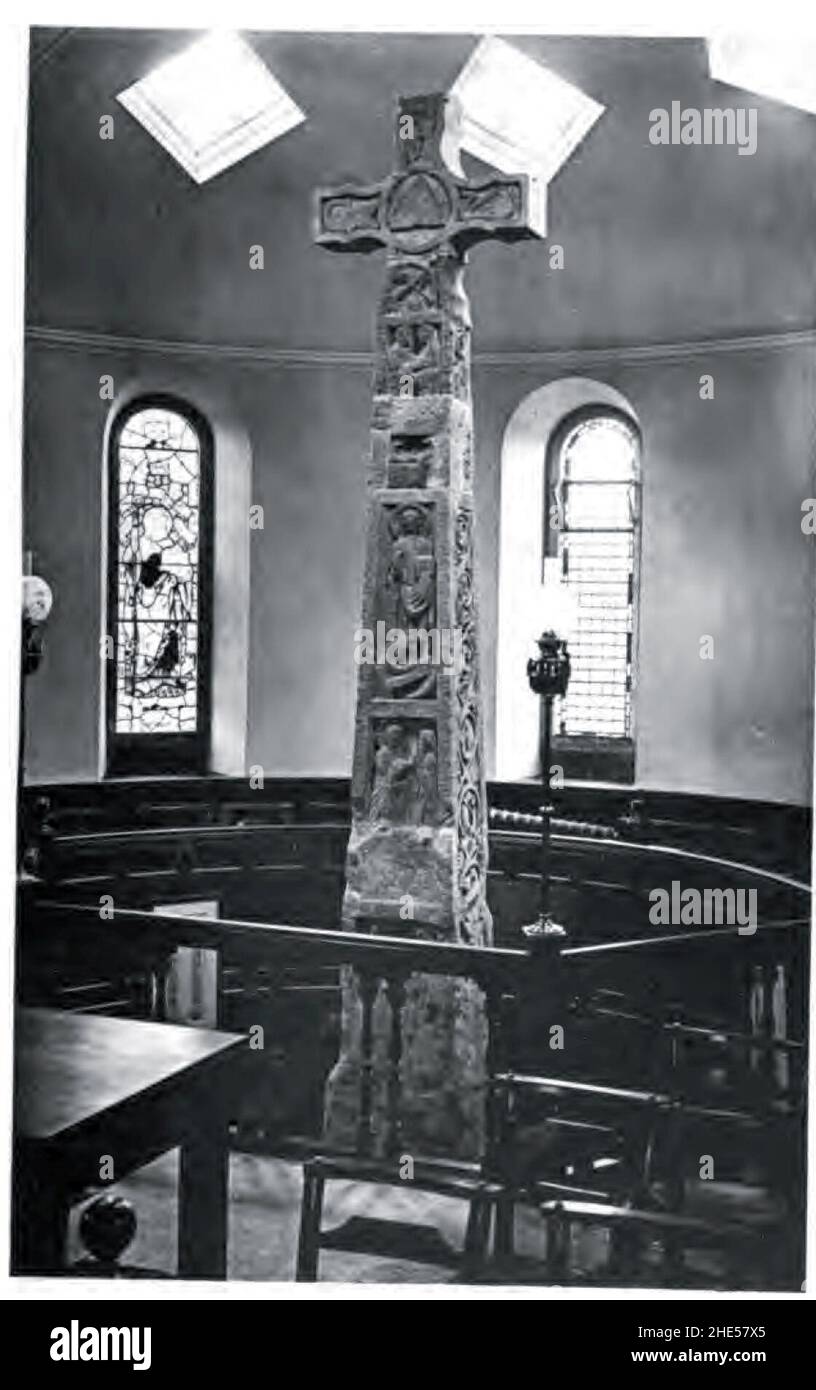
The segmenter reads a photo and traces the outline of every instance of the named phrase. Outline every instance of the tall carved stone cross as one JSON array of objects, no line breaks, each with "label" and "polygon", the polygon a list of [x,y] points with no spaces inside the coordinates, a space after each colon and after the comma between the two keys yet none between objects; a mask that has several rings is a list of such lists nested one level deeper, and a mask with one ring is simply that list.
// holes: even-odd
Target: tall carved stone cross
[{"label": "tall carved stone cross", "polygon": [[[333,251],[358,252],[387,248],[385,285],[377,318],[372,435],[367,481],[367,530],[352,788],[352,812],[343,913],[344,927],[405,934],[419,921],[439,940],[489,945],[493,929],[486,901],[487,829],[473,550],[473,465],[469,306],[462,282],[467,250],[485,238],[513,241],[535,235],[529,221],[530,182],[524,175],[470,182],[450,172],[458,166],[459,105],[450,97],[435,95],[401,99],[396,124],[397,171],[377,185],[317,192],[317,243]],[[362,1086],[372,1099],[371,1146],[379,1152],[396,1141],[389,1128],[387,1065],[396,1008],[400,1012],[402,1055],[399,1082],[400,1146],[408,1152],[474,1155],[481,1150],[484,1119],[485,1003],[475,984],[427,976],[412,976],[397,1002],[380,994],[373,1006],[373,1072],[360,1064],[364,987],[350,971],[344,985],[341,1056],[327,1087],[326,1128],[329,1141],[350,1147],[358,1136]]]}]

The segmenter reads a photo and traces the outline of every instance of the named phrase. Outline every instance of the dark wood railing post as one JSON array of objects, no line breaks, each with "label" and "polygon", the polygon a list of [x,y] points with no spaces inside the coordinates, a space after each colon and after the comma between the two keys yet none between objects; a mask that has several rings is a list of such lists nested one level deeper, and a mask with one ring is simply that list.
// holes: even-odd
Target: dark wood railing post
[{"label": "dark wood railing post", "polygon": [[547,1220],[547,1251],[546,1255],[548,1275],[554,1284],[568,1281],[570,1270],[571,1229],[569,1219],[561,1202],[555,1202]]},{"label": "dark wood railing post", "polygon": [[509,989],[507,980],[486,975],[480,982],[486,996],[488,1028],[486,1064],[486,1125],[483,1170],[486,1178],[504,1185],[506,1189],[496,1200],[494,1254],[498,1261],[509,1261],[514,1253],[515,1201],[512,1178],[506,1171],[515,1099],[512,1082],[512,1068],[515,1056],[518,1003],[518,988]]},{"label": "dark wood railing post", "polygon": [[358,1121],[358,1149],[361,1154],[368,1155],[374,1151],[375,1137],[373,1128],[374,1050],[373,1010],[379,989],[380,981],[370,970],[364,968],[358,970],[359,994],[362,1012],[360,1065],[360,1105]]},{"label": "dark wood railing post", "polygon": [[386,977],[384,984],[387,1000],[390,1006],[391,1020],[389,1039],[386,1150],[389,1156],[398,1157],[400,1153],[402,1128],[401,1091],[402,1013],[405,997],[406,975],[401,971]]},{"label": "dark wood railing post", "polygon": [[486,979],[483,986],[487,1003],[486,1098],[484,1168],[489,1177],[496,1173],[501,1154],[507,1115],[508,1087],[502,1082],[497,1082],[496,1078],[508,1071],[510,1065],[506,1011],[508,1001],[502,981]]},{"label": "dark wood railing post", "polygon": [[174,945],[157,947],[151,954],[148,977],[150,998],[150,1020],[158,1022],[168,1022],[168,985],[175,949]]}]

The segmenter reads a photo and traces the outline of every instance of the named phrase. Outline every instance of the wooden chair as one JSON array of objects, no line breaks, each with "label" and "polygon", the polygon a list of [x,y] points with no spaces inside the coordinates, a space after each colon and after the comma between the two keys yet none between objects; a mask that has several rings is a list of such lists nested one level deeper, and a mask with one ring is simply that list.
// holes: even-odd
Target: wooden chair
[{"label": "wooden chair", "polygon": [[492,1213],[503,1192],[502,1185],[485,1180],[480,1164],[466,1165],[434,1159],[415,1162],[410,1183],[411,1189],[464,1200],[470,1205],[463,1251],[457,1251],[435,1230],[425,1225],[354,1215],[341,1227],[327,1231],[321,1227],[325,1184],[332,1179],[405,1188],[405,1181],[399,1177],[399,1159],[367,1160],[363,1156],[319,1154],[307,1160],[303,1166],[304,1184],[296,1272],[297,1281],[316,1281],[321,1248],[376,1256],[450,1268],[465,1282],[472,1282],[484,1272],[487,1263]]},{"label": "wooden chair", "polygon": [[[625,1022],[653,1029],[652,1050],[656,1088],[651,1091],[508,1071],[493,1082],[504,1095],[505,1127],[495,1178],[505,1187],[497,1206],[496,1252],[501,1277],[525,1276],[514,1256],[513,1229],[516,1203],[538,1206],[547,1230],[547,1259],[538,1276],[569,1283],[572,1227],[605,1226],[611,1237],[606,1279],[631,1284],[643,1271],[643,1241],[648,1237],[661,1243],[663,1277],[673,1286],[697,1282],[686,1261],[689,1250],[717,1251],[723,1271],[717,1283],[737,1287],[750,1267],[761,1288],[799,1287],[804,1219],[802,1192],[804,1125],[804,1058],[802,1044],[758,1031],[745,1034],[683,1021],[677,1008],[658,1021],[611,1009],[604,995],[601,1010],[616,1027]],[[708,1202],[694,1206],[690,1198],[700,1159],[711,1148],[717,1152],[717,1175],[743,1187],[740,1219],[734,1219],[733,1202],[717,1202],[717,1185],[701,1184]],[[737,1160],[747,1151],[760,1169],[764,1158],[768,1209],[758,1215]],[[544,1119],[531,1124],[537,1106],[544,1111]]]},{"label": "wooden chair", "polygon": [[[298,1282],[318,1279],[320,1249],[342,1250],[441,1266],[453,1270],[461,1281],[472,1282],[484,1274],[488,1258],[493,1216],[505,1195],[505,1184],[490,1176],[496,1168],[495,1151],[500,1139],[501,1118],[492,1081],[488,1085],[486,1154],[482,1162],[416,1157],[410,1182],[411,1189],[466,1201],[469,1210],[463,1250],[454,1250],[432,1227],[365,1216],[354,1216],[340,1228],[326,1231],[321,1227],[326,1182],[341,1180],[403,1188],[407,1185],[400,1172],[400,1084],[401,1032],[399,1022],[405,971],[384,979],[363,970],[360,994],[363,1013],[362,1024],[361,1093],[356,1152],[347,1153],[318,1152],[303,1163],[303,1191],[296,1273]],[[384,1156],[375,1156],[372,1130],[373,1020],[374,999],[382,982],[388,992],[395,1021],[389,1053],[387,1136]],[[508,997],[490,977],[481,981],[485,990],[488,1019],[487,1077],[495,1075],[505,1039],[504,1012]]]},{"label": "wooden chair", "polygon": [[[618,1252],[618,1260],[611,1272],[607,1269],[594,1281],[583,1272],[580,1277],[581,1285],[592,1282],[608,1284],[610,1279],[623,1284],[693,1285],[711,1287],[711,1276],[691,1274],[686,1268],[679,1279],[674,1265],[664,1257],[661,1266],[651,1277],[645,1275],[641,1254],[646,1238],[658,1240],[665,1251],[706,1250],[756,1265],[769,1263],[768,1232],[748,1229],[736,1222],[702,1220],[689,1215],[595,1201],[556,1198],[543,1201],[539,1209],[548,1229],[546,1275],[550,1281],[561,1284],[574,1282],[571,1260],[571,1238],[574,1227],[606,1227]],[[778,1244],[783,1240],[779,1231],[773,1233]]]},{"label": "wooden chair", "polygon": [[[547,1203],[597,1202],[621,1210],[646,1201],[652,1179],[656,1140],[665,1097],[659,1093],[576,1081],[569,1078],[527,1074],[509,1071],[493,1078],[504,1116],[502,1143],[497,1147],[493,1177],[503,1189],[497,1203],[495,1258],[500,1272],[517,1266],[514,1236],[516,1206],[521,1204],[543,1210]],[[622,1273],[630,1269],[634,1259],[627,1227],[611,1231],[610,1270]],[[558,1278],[559,1260],[553,1255],[552,1280]],[[549,1267],[551,1243],[557,1233],[554,1227],[547,1244]]]}]

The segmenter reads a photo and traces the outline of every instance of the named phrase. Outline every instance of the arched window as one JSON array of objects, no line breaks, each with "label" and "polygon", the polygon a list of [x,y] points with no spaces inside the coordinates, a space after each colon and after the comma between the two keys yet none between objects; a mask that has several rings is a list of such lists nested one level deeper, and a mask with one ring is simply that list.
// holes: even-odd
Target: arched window
[{"label": "arched window", "polygon": [[568,586],[574,618],[570,644],[572,675],[567,695],[555,705],[553,730],[556,750],[563,755],[566,776],[618,779],[622,775],[633,775],[634,754],[632,698],[636,651],[640,500],[640,439],[636,427],[623,412],[601,406],[574,412],[563,421],[552,437],[547,463],[544,582],[556,578]]},{"label": "arched window", "polygon": [[130,404],[118,417],[111,432],[109,466],[108,609],[107,634],[112,643],[107,670],[107,770],[109,775],[203,772],[207,766],[209,746],[213,464],[211,434],[206,421],[188,406],[172,398],[150,397]]}]

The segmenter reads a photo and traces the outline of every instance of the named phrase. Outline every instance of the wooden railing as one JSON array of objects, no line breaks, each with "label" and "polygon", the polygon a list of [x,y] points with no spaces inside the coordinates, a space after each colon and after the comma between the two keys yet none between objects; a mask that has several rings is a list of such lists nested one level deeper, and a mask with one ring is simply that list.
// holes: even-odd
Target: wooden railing
[{"label": "wooden railing", "polygon": [[[118,908],[106,910],[69,901],[39,900],[22,905],[18,939],[18,997],[26,1004],[70,1005],[72,980],[87,973],[90,961],[98,974],[118,980],[117,997],[128,1001],[125,1011],[160,1021],[166,1017],[166,984],[173,955],[181,945],[214,952],[218,963],[218,1025],[230,1029],[250,1021],[275,1028],[276,1008],[288,989],[298,988],[297,981],[334,970],[337,983],[341,967],[352,965],[360,979],[363,1014],[362,1094],[360,1140],[365,1147],[371,1132],[370,1100],[373,1059],[372,1011],[379,988],[389,991],[396,1019],[404,983],[413,972],[473,979],[484,991],[491,1020],[489,1065],[494,1071],[510,1063],[502,1049],[502,1022],[507,1001],[514,1001],[527,979],[541,976],[540,968],[523,949],[479,948],[384,934],[359,934],[279,924],[196,918]],[[391,1133],[394,1143],[399,1130],[398,1109],[401,1040],[398,1027],[392,1030],[390,1063]],[[253,1002],[237,1017],[231,990],[223,985],[237,973],[253,992]],[[339,991],[336,987],[332,1003],[339,1023]],[[259,1053],[259,1086],[264,1054]],[[295,1038],[294,1047],[308,1041]]]},{"label": "wooden railing", "polygon": [[[263,788],[251,788],[245,778],[203,777],[128,781],[109,779],[94,783],[48,784],[25,787],[22,797],[24,820],[35,843],[45,826],[47,838],[80,836],[94,832],[139,831],[152,828],[236,827],[287,825],[349,827],[349,784],[347,779],[267,777]],[[568,821],[588,823],[628,840],[689,850],[704,848],[708,854],[805,878],[809,877],[811,820],[809,808],[699,795],[567,785],[558,795],[555,815]],[[490,809],[526,817],[537,813],[541,789],[533,783],[491,783],[487,783]]]},{"label": "wooden railing", "polygon": [[530,968],[531,954],[526,951],[440,942],[421,938],[422,930],[436,931],[432,923],[411,922],[412,937],[350,932],[250,921],[192,918],[165,912],[150,912],[112,907],[107,911],[89,904],[40,897],[21,918],[20,964],[23,982],[38,974],[37,961],[44,950],[71,952],[73,934],[90,948],[96,947],[113,959],[116,955],[165,956],[181,945],[224,950],[248,960],[273,965],[284,961],[289,965],[316,963],[334,966],[349,964],[386,975],[393,969],[473,978],[485,988],[518,978],[519,969]]},{"label": "wooden railing", "polygon": [[[717,1019],[703,1020],[683,1004],[679,964],[692,962],[697,976],[717,974],[728,959],[744,960],[748,975],[760,968],[771,976],[781,960],[805,989],[808,923],[805,918],[759,926],[754,936],[740,936],[737,928],[675,932],[651,939],[585,947],[549,941],[543,949],[478,948],[394,935],[378,929],[357,933],[251,921],[208,919],[117,908],[107,910],[54,897],[22,901],[17,942],[18,997],[23,1004],[69,1004],[64,983],[92,963],[105,974],[117,976],[135,1014],[160,1020],[166,1015],[165,984],[170,959],[180,945],[216,952],[222,983],[234,971],[263,982],[244,1021],[259,1021],[261,992],[271,1020],[293,977],[352,965],[359,979],[363,1014],[359,1155],[372,1154],[373,1007],[379,990],[387,990],[396,1021],[405,981],[414,973],[473,979],[485,993],[488,1022],[485,1176],[536,1202],[555,1219],[621,1221],[626,1229],[657,1230],[662,1218],[648,1198],[655,1175],[662,1168],[673,1212],[682,1209],[682,1174],[699,1151],[699,1126],[746,1134],[751,1145],[763,1134],[780,1155],[781,1188],[789,1215],[781,1243],[790,1243],[796,1265],[802,1198],[806,1041],[757,1007],[741,1029]],[[598,1121],[619,1128],[634,1178],[616,1204],[578,1190],[562,1175],[544,1172],[520,1181],[513,1165],[519,1106],[541,1103],[555,1117],[571,1116],[567,1131]],[[603,1030],[574,1071],[552,1068],[563,1054],[532,1054],[524,1023],[532,1014],[540,1023],[586,1021]],[[386,1159],[400,1152],[400,1028],[395,1026],[390,1036]],[[735,1082],[720,1093],[707,1084],[708,1070],[695,1064],[696,1047],[732,1066]],[[271,1088],[263,1050],[245,1076],[262,1106]],[[611,1081],[598,1072],[611,1038],[623,1039],[621,1076]],[[219,1024],[235,1027],[229,988],[219,988]],[[650,1059],[649,1085],[631,1074],[636,1054]],[[683,1228],[666,1218],[667,1239],[681,1238]],[[612,988],[619,964],[630,990]],[[337,1037],[329,1046],[330,1064],[336,1056]],[[311,1151],[319,1141],[317,1130],[311,1130]],[[791,1019],[806,1018],[797,1005]]]},{"label": "wooden railing", "polygon": [[[414,921],[410,938],[378,929],[354,933],[273,923],[201,918],[38,898],[21,904],[17,949],[18,996],[24,1004],[69,1004],[72,982],[92,968],[119,979],[134,1012],[160,1020],[166,1017],[166,984],[170,962],[179,945],[214,951],[218,964],[218,1024],[236,1026],[224,980],[237,970],[246,979],[260,977],[269,1008],[281,989],[319,969],[327,980],[343,966],[353,966],[363,982],[364,1038],[371,1042],[370,1016],[379,982],[385,981],[396,1001],[409,974],[424,973],[474,980],[485,993],[491,1027],[491,1074],[505,1070],[530,1053],[518,1031],[532,1015],[543,1025],[589,1017],[640,1040],[641,1049],[654,1059],[656,1047],[666,1045],[666,1069],[678,1074],[682,1046],[696,1042],[743,1052],[746,1060],[763,1059],[753,1071],[774,1070],[774,1058],[784,1053],[791,1072],[790,1085],[801,1084],[805,1041],[795,1033],[797,1021],[805,1020],[808,930],[807,918],[760,925],[753,936],[741,936],[737,928],[698,929],[645,939],[584,946],[551,941],[535,949],[470,946],[422,939],[423,924]],[[687,980],[723,972],[723,963],[736,961],[746,981],[745,1008],[709,1021],[683,995]],[[783,968],[790,979],[785,1020],[770,1007],[772,982]],[[393,1095],[397,1094],[400,1042],[397,1032],[392,1042]],[[616,976],[625,986],[615,990]]]}]

